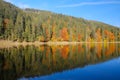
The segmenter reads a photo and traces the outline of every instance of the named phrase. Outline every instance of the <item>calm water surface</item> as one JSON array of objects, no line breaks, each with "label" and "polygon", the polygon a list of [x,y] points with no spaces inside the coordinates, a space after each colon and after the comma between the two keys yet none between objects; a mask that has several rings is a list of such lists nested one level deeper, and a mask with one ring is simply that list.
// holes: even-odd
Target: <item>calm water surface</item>
[{"label": "calm water surface", "polygon": [[94,44],[86,44],[66,45],[55,45],[49,46],[45,45],[35,46],[21,46],[9,48],[4,48],[0,49],[0,80],[120,80],[120,44],[116,43],[102,44],[98,44],[92,43]]}]

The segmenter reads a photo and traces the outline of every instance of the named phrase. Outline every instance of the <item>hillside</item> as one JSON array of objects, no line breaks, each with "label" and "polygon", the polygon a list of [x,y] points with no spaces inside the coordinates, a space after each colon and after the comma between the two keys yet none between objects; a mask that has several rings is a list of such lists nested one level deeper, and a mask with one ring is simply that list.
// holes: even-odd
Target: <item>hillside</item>
[{"label": "hillside", "polygon": [[75,42],[84,41],[90,41],[88,42],[94,41],[98,42],[105,41],[120,41],[120,29],[114,26],[100,22],[90,20],[86,20],[82,18],[78,18],[70,16],[59,14],[58,14],[48,11],[41,10],[31,9],[28,8],[23,10],[15,6],[10,3],[0,0],[0,39],[10,40],[15,41],[25,41],[29,42],[38,41],[42,42],[55,41],[77,41]]}]

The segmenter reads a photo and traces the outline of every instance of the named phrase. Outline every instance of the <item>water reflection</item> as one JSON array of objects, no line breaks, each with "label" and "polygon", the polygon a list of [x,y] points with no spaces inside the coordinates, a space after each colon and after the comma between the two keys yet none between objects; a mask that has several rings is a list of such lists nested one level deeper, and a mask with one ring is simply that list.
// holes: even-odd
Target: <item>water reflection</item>
[{"label": "water reflection", "polygon": [[0,49],[0,80],[15,80],[21,77],[30,77],[39,76],[48,75],[55,72],[60,72],[64,70],[67,70],[75,68],[81,67],[81,68],[90,64],[95,64],[97,63],[106,61],[120,56],[120,44],[111,43],[107,44],[103,44],[99,43],[100,44],[95,43],[89,44],[89,43],[87,44],[69,45],[55,45],[49,46],[45,45],[35,46],[23,46],[8,48]]}]

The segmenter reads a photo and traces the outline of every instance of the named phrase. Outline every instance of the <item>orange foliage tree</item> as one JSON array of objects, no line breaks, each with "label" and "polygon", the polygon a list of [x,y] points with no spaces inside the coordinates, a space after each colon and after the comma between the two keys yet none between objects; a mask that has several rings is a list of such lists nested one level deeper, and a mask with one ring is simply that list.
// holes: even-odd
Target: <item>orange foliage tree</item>
[{"label": "orange foliage tree", "polygon": [[64,41],[68,41],[69,39],[68,29],[65,27],[63,27],[61,31],[61,37]]},{"label": "orange foliage tree", "polygon": [[105,52],[106,57],[108,57],[114,53],[115,49],[115,43],[111,43]]},{"label": "orange foliage tree", "polygon": [[101,58],[102,56],[102,44],[100,43],[101,44],[97,44],[96,47],[97,54],[96,54],[98,58]]},{"label": "orange foliage tree", "polygon": [[82,37],[82,35],[80,34],[78,34],[78,41],[81,41]]},{"label": "orange foliage tree", "polygon": [[96,32],[96,41],[98,42],[102,41],[101,30],[99,27]]},{"label": "orange foliage tree", "polygon": [[61,49],[61,52],[63,59],[67,59],[69,51],[69,46],[67,44],[65,47],[64,45]]},{"label": "orange foliage tree", "polygon": [[104,33],[109,41],[114,41],[115,39],[115,35],[111,32],[107,30],[105,30]]}]

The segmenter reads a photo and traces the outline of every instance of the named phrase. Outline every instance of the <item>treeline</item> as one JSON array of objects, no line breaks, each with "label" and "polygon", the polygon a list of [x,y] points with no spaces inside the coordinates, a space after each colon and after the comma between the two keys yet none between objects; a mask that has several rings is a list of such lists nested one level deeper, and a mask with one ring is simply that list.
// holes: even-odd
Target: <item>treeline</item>
[{"label": "treeline", "polygon": [[19,42],[25,41],[29,42],[38,41],[44,42],[51,41],[88,41],[95,41],[99,42],[104,41],[120,41],[120,29],[116,27],[104,23],[93,21],[89,21],[81,18],[77,18],[70,16],[63,15],[61,14],[57,14],[47,11],[32,9],[25,9],[23,10],[9,3],[5,2],[1,0],[0,3],[0,39],[10,40],[17,41],[21,41]]}]

